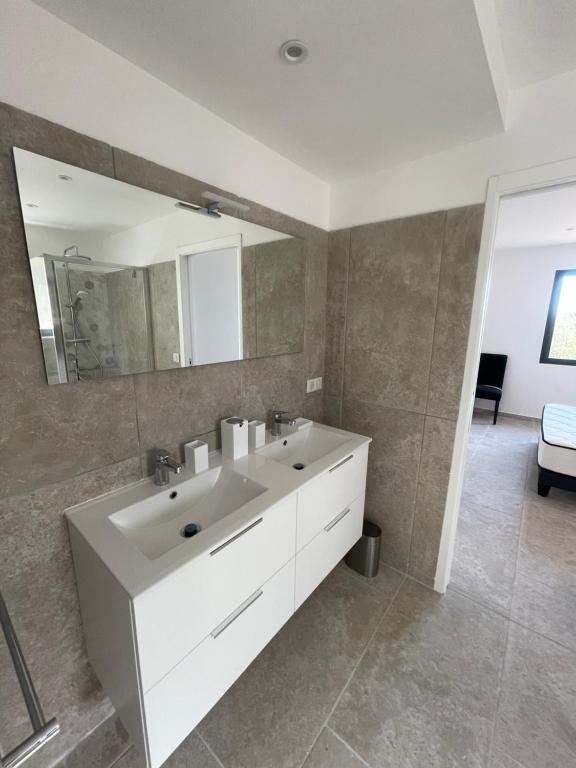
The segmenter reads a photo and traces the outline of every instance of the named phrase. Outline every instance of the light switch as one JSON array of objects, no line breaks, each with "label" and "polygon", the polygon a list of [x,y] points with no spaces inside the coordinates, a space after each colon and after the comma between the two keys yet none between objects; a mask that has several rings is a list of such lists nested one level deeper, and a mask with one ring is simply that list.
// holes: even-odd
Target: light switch
[{"label": "light switch", "polygon": [[322,389],[322,377],[312,379],[308,379],[307,382],[306,392],[311,393]]}]

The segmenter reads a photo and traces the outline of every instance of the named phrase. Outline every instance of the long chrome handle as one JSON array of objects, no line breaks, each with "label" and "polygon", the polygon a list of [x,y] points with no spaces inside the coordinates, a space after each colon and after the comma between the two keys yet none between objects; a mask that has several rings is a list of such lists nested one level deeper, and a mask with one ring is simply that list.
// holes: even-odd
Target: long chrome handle
[{"label": "long chrome handle", "polygon": [[260,589],[251,596],[223,621],[216,629],[211,632],[211,636],[215,639],[231,625],[231,624],[263,595],[263,590]]},{"label": "long chrome handle", "polygon": [[324,529],[327,533],[338,523],[350,512],[350,508],[346,508],[346,509],[337,515]]},{"label": "long chrome handle", "polygon": [[34,733],[18,746],[4,757],[0,759],[0,764],[1,768],[18,768],[44,745],[48,741],[58,734],[60,730],[60,726],[56,720],[52,719],[42,728]]},{"label": "long chrome handle", "polygon": [[341,467],[353,458],[354,454],[351,454],[343,460],[334,466],[329,470],[330,473],[340,468]]},{"label": "long chrome handle", "polygon": [[263,518],[260,518],[255,521],[210,552],[210,557],[216,554],[228,546],[259,524],[263,522]]},{"label": "long chrome handle", "polygon": [[28,712],[34,733],[8,754],[0,757],[0,768],[16,768],[26,760],[46,742],[58,733],[60,729],[58,722],[54,719],[46,722],[36,691],[9,614],[1,592],[0,593],[0,623],[20,686]]}]

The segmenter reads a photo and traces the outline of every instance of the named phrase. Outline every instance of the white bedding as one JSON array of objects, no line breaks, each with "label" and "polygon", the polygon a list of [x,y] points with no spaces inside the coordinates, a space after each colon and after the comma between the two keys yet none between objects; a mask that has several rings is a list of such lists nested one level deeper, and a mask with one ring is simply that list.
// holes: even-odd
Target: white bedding
[{"label": "white bedding", "polygon": [[565,475],[576,476],[576,406],[572,406],[556,404],[546,404],[543,408],[541,433],[538,448],[538,463],[540,467]]}]

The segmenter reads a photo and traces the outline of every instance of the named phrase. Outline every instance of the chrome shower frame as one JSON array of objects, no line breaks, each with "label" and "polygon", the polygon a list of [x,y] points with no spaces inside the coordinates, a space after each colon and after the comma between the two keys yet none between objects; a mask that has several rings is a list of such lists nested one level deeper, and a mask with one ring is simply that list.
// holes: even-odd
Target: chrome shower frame
[{"label": "chrome shower frame", "polygon": [[[58,371],[59,383],[83,380],[78,360],[78,344],[85,344],[96,361],[100,374],[100,378],[106,378],[104,366],[90,343],[89,338],[84,339],[78,336],[77,317],[70,280],[69,268],[71,264],[90,265],[97,268],[122,271],[129,270],[143,271],[144,308],[148,345],[147,353],[149,364],[147,370],[154,370],[154,354],[148,273],[146,267],[108,262],[97,262],[86,256],[79,255],[76,246],[72,246],[65,251],[64,255],[42,254],[46,266],[45,270],[54,329],[54,340]],[[61,297],[56,276],[57,263],[64,263],[67,297]],[[74,335],[72,339],[66,339],[63,324],[63,318],[66,310],[70,312],[71,323]],[[74,371],[68,366],[67,342],[72,343],[74,350]]]}]

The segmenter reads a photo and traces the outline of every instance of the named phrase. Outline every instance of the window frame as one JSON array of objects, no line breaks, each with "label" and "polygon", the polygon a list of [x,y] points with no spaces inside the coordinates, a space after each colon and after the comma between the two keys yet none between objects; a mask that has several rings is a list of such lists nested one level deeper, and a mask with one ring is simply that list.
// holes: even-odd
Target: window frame
[{"label": "window frame", "polygon": [[548,364],[576,366],[576,359],[562,359],[550,357],[550,350],[557,317],[558,307],[562,285],[563,278],[566,276],[576,276],[576,269],[565,269],[556,271],[550,299],[541,352],[540,359],[540,364]]}]

